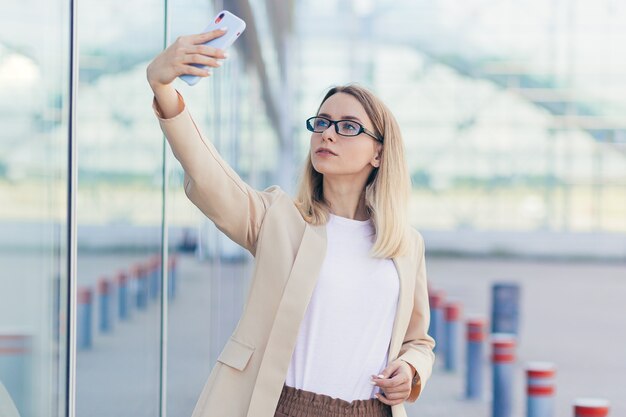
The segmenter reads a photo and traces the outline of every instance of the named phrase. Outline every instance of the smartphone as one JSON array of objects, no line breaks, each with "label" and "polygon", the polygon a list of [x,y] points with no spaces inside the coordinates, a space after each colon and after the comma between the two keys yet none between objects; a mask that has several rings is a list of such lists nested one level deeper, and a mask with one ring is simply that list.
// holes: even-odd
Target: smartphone
[{"label": "smartphone", "polygon": [[[224,50],[231,46],[246,28],[246,23],[240,18],[226,10],[223,10],[217,14],[213,20],[207,25],[201,33],[207,32],[222,28],[227,26],[227,32],[222,36],[209,41],[203,44]],[[193,86],[204,77],[202,77],[190,74],[183,74],[178,77],[185,81],[188,85]],[[200,64],[192,63],[189,65],[191,65],[204,69],[210,68],[208,66]]]}]

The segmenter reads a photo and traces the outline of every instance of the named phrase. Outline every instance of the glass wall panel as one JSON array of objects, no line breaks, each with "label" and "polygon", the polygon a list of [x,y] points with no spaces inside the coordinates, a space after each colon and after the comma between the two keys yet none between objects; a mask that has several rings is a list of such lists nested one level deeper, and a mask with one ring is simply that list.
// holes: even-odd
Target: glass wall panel
[{"label": "glass wall panel", "polygon": [[36,417],[57,416],[66,411],[67,300],[68,286],[67,262],[68,104],[70,51],[69,46],[69,6],[67,1],[38,2],[37,8],[26,2],[10,2],[3,4],[0,16],[0,149],[0,288],[0,414],[9,416]]},{"label": "glass wall panel", "polygon": [[[163,138],[151,108],[152,93],[144,77],[147,64],[163,49],[165,3],[133,5],[127,3],[86,1],[81,3],[75,20],[80,47],[76,118],[78,175],[76,202],[78,247],[76,317],[76,415],[93,417],[115,415],[154,416],[159,414],[162,343],[169,345],[168,412],[172,415],[189,415],[209,372],[241,313],[251,270],[251,255],[224,236],[186,197],[182,186],[183,171],[167,147],[169,161],[167,218],[169,238],[168,288],[169,338],[161,339],[161,298],[163,291],[161,264],[163,207]],[[67,373],[68,263],[69,108],[69,0],[55,3],[10,4],[0,18],[0,112],[0,263],[5,274],[0,280],[0,403],[3,412],[20,413],[21,417],[66,415]],[[176,81],[201,129],[244,180],[260,190],[276,182],[278,145],[277,127],[269,123],[266,112],[269,88],[257,77],[258,66],[245,59],[241,47],[235,47],[225,65],[195,89]],[[201,1],[171,3],[173,37],[199,31],[223,4],[211,8]],[[265,64],[276,66],[276,52],[264,32]],[[257,10],[262,28],[269,28],[267,16]],[[278,85],[276,67],[271,67],[272,84]]]},{"label": "glass wall panel", "polygon": [[162,137],[151,110],[152,93],[145,77],[147,63],[161,50],[164,30],[164,2],[158,1],[137,3],[120,1],[104,2],[87,0],[81,3],[79,9],[80,75],[77,118],[78,146],[78,254],[77,415],[91,417],[121,415],[153,417],[159,414],[161,333],[160,270],[162,203]]}]

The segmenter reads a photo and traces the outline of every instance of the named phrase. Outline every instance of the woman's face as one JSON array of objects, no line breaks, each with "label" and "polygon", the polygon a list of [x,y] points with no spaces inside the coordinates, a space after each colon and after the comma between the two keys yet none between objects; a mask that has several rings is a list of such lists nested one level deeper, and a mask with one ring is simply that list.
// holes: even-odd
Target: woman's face
[{"label": "woman's face", "polygon": [[[351,137],[342,136],[336,133],[335,127],[332,123],[323,133],[312,133],[311,138],[310,154],[313,167],[318,172],[324,175],[352,175],[363,176],[365,180],[374,167],[378,167],[380,162],[376,157],[381,147],[380,143],[365,133]],[[338,120],[351,119],[358,122],[370,131],[374,131],[373,125],[361,103],[352,95],[345,93],[335,93],[324,102],[317,116],[322,116],[334,121]],[[326,148],[335,154],[320,152],[320,148]]]}]

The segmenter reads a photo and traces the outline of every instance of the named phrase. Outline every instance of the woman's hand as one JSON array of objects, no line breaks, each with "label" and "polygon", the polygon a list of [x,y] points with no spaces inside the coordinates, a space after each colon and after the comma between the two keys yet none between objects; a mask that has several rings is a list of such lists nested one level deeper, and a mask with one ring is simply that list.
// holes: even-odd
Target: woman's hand
[{"label": "woman's hand", "polygon": [[193,63],[204,65],[211,67],[220,67],[222,62],[217,59],[225,59],[227,56],[223,50],[202,44],[226,34],[224,30],[219,29],[209,32],[178,37],[174,42],[153,59],[153,61],[148,65],[146,73],[148,81],[153,89],[172,83],[175,78],[183,74],[188,74],[206,77],[211,74],[210,70],[202,69],[189,64]]},{"label": "woman's hand", "polygon": [[379,386],[384,396],[379,393],[376,394],[377,398],[382,402],[389,405],[395,405],[404,402],[410,395],[414,371],[411,365],[407,362],[401,359],[396,359],[389,364],[381,373],[384,378],[378,378],[380,377],[372,374],[372,384]]}]

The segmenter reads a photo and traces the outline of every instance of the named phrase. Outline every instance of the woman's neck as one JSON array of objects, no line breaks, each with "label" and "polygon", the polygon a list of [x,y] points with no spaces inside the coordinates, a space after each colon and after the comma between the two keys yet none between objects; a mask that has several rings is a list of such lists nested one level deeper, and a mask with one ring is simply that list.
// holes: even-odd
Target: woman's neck
[{"label": "woman's neck", "polygon": [[330,181],[324,178],[324,199],[329,204],[331,212],[338,216],[356,220],[366,220],[370,217],[365,204],[364,191],[363,187],[345,182]]}]

